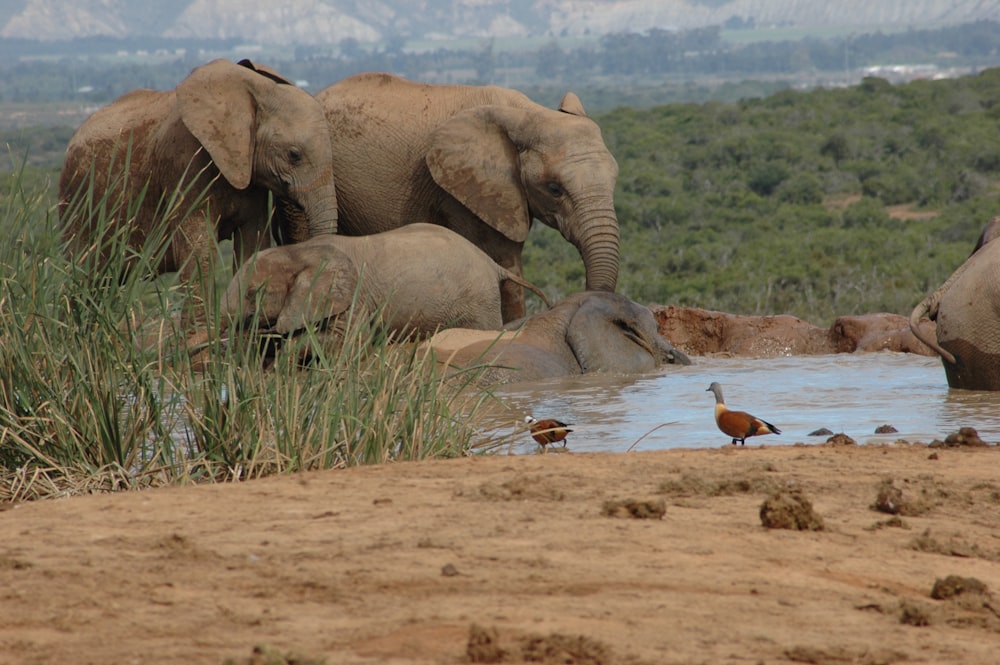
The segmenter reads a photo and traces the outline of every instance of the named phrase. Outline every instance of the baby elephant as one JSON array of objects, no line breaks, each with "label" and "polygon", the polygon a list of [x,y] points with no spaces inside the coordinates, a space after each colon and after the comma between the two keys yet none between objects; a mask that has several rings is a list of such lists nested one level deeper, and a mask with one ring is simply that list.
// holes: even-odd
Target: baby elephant
[{"label": "baby elephant", "polygon": [[286,335],[345,313],[356,299],[364,315],[378,313],[386,330],[396,337],[423,337],[449,326],[499,330],[501,326],[501,285],[508,280],[531,290],[549,305],[540,289],[496,264],[487,254],[461,236],[439,225],[419,223],[368,236],[327,235],[290,245],[261,250],[235,274],[225,293],[222,312],[241,324],[257,316],[259,326]]}]

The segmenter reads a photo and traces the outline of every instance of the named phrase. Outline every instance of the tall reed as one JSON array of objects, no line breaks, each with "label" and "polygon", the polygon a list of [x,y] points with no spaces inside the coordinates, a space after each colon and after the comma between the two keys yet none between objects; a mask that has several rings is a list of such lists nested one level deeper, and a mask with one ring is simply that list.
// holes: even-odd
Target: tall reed
[{"label": "tall reed", "polygon": [[[54,494],[139,488],[162,484],[245,479],[276,473],[469,454],[472,449],[488,448],[493,438],[483,413],[489,394],[464,389],[474,382],[442,381],[429,358],[412,344],[391,344],[365,316],[338,321],[341,336],[312,330],[286,341],[269,368],[261,336],[233,327],[226,338],[212,333],[198,367],[192,361],[178,314],[188,293],[170,277],[150,278],[163,250],[155,238],[139,251],[130,247],[122,226],[111,221],[135,217],[139,201],[116,201],[90,187],[71,202],[92,214],[94,244],[67,260],[49,187],[27,187],[23,168],[12,175],[3,196],[0,229],[8,240],[0,245],[0,500],[18,500]],[[207,276],[205,309],[208,331],[219,331],[221,290],[228,278],[228,265],[223,276]],[[165,210],[197,197],[181,197],[182,189],[163,205]],[[303,365],[301,349],[309,348],[309,361]]]}]

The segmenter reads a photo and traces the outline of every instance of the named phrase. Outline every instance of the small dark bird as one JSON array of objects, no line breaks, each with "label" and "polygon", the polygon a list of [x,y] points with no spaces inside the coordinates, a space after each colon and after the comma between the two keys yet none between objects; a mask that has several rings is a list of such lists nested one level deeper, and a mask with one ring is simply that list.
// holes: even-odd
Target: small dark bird
[{"label": "small dark bird", "polygon": [[724,433],[732,438],[732,444],[745,445],[745,438],[772,433],[776,435],[782,433],[777,427],[746,412],[729,410],[725,405],[721,386],[718,382],[712,382],[707,390],[714,393],[716,400],[714,413],[717,426]]},{"label": "small dark bird", "polygon": [[529,415],[525,417],[525,423],[529,425],[532,436],[537,443],[544,449],[547,445],[555,442],[562,441],[565,448],[568,434],[573,431],[569,424],[553,419],[549,419],[537,420],[533,417]]}]

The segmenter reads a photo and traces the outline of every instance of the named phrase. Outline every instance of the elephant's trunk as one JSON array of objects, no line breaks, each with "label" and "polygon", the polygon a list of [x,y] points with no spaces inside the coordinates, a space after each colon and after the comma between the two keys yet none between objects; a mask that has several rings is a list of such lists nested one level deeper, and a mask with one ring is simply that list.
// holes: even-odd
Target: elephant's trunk
[{"label": "elephant's trunk", "polygon": [[958,361],[954,355],[941,347],[936,339],[929,339],[920,328],[919,323],[924,316],[928,316],[932,320],[936,320],[941,300],[950,289],[977,260],[981,259],[980,253],[974,250],[971,256],[949,276],[945,282],[920,302],[911,313],[909,321],[911,330],[917,338],[942,357],[944,361],[951,365],[957,365]]},{"label": "elephant's trunk", "polygon": [[333,186],[332,171],[328,168],[324,173],[308,185],[291,189],[290,194],[295,198],[278,198],[275,207],[275,223],[272,229],[276,244],[287,244],[300,242],[316,236],[334,234],[338,231],[338,213],[336,192]]},{"label": "elephant's trunk", "polygon": [[338,210],[336,193],[331,163],[313,181],[289,189],[289,195],[301,205],[305,218],[304,223],[305,229],[296,229],[292,241],[297,242],[305,238],[299,237],[304,233],[308,238],[336,233],[338,225]]},{"label": "elephant's trunk", "polygon": [[585,266],[586,276],[586,290],[614,292],[616,288],[620,261],[620,235],[618,221],[613,208],[594,209],[582,218],[570,240],[578,247]]},{"label": "elephant's trunk", "polygon": [[936,317],[937,310],[943,290],[950,285],[951,278],[945,284],[933,293],[924,298],[912,311],[909,320],[910,328],[916,338],[940,355],[946,362],[953,365],[957,364],[955,356],[940,346],[936,339],[932,339],[926,335],[920,325],[921,319],[928,315],[933,321]]}]

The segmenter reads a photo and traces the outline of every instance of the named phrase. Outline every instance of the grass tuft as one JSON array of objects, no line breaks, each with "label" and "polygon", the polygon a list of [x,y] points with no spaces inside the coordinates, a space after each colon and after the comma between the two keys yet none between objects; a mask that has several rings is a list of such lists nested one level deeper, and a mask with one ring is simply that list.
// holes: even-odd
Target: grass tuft
[{"label": "grass tuft", "polygon": [[[490,448],[491,436],[481,425],[490,394],[468,389],[475,380],[443,381],[432,359],[411,343],[391,343],[366,319],[350,317],[336,323],[340,336],[312,330],[280,343],[281,351],[272,360],[259,336],[233,331],[226,340],[212,333],[196,363],[187,352],[181,314],[186,293],[170,276],[151,278],[164,250],[158,241],[139,251],[130,249],[116,217],[131,218],[139,202],[114,202],[88,189],[68,204],[90,211],[93,241],[66,259],[50,182],[28,184],[23,171],[12,176],[2,199],[0,226],[8,240],[0,248],[0,502],[184,483],[236,481],[279,473],[464,455]],[[221,294],[229,278],[227,274],[207,276],[204,308],[208,331],[219,331]]]}]

